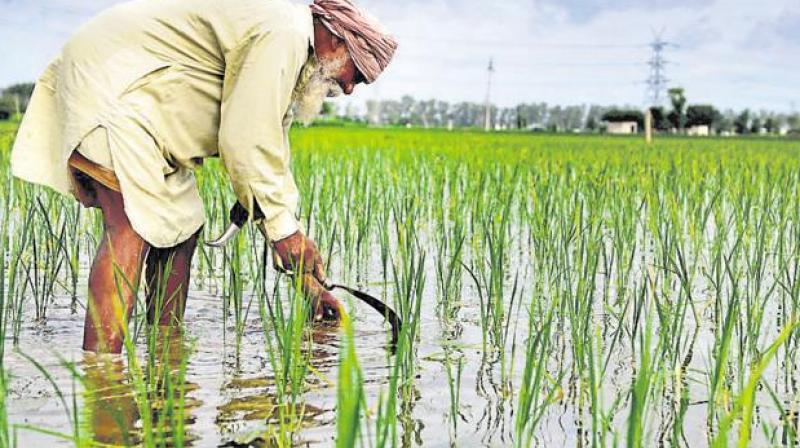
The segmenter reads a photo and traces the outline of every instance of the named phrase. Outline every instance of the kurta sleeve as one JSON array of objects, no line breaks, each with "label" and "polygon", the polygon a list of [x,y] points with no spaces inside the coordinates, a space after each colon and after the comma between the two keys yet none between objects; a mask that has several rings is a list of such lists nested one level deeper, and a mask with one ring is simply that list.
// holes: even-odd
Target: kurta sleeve
[{"label": "kurta sleeve", "polygon": [[300,70],[308,58],[309,40],[307,35],[296,30],[287,29],[269,31],[252,37],[226,55],[226,69],[223,87],[219,141],[219,152],[233,185],[237,198],[253,216],[254,203],[258,204],[265,218],[257,223],[272,241],[281,240],[300,229],[296,216],[298,196],[290,165],[290,153],[284,127],[284,119],[290,106],[291,98]]}]

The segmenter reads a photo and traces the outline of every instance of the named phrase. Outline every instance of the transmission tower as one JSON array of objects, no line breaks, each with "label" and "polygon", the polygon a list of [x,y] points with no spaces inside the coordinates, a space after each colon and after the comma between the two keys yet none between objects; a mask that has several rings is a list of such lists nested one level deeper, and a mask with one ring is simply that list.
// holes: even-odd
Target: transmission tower
[{"label": "transmission tower", "polygon": [[485,105],[485,131],[491,131],[491,98],[492,76],[494,71],[495,71],[492,58],[490,58],[488,68],[488,77],[486,98]]},{"label": "transmission tower", "polygon": [[660,106],[665,97],[666,86],[669,81],[666,75],[666,65],[670,62],[665,59],[664,54],[665,50],[670,47],[675,47],[675,44],[663,40],[659,32],[649,45],[652,51],[652,55],[647,63],[649,67],[649,77],[646,79],[647,89],[646,95],[651,106]]}]

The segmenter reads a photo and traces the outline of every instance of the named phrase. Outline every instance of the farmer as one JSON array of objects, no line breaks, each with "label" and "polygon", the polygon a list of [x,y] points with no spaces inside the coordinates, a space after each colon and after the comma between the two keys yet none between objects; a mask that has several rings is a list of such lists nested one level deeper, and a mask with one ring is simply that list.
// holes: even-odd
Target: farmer
[{"label": "farmer", "polygon": [[238,199],[271,244],[277,264],[288,270],[303,268],[303,290],[311,300],[315,318],[338,319],[342,305],[322,287],[326,275],[316,246],[303,232],[296,218],[298,192],[290,167],[288,132],[294,117],[308,122],[318,113],[325,97],[351,93],[358,83],[372,83],[388,65],[398,44],[380,25],[348,0],[315,0],[311,6],[292,4],[283,0],[135,0],[112,7],[89,22],[74,35],[39,80],[11,154],[13,175],[73,196],[85,206],[101,209],[105,230],[91,268],[84,334],[84,350],[120,353],[125,317],[130,315],[144,262],[149,320],[165,326],[180,323],[184,314],[192,259],[205,216],[193,172],[207,157],[221,157]]}]

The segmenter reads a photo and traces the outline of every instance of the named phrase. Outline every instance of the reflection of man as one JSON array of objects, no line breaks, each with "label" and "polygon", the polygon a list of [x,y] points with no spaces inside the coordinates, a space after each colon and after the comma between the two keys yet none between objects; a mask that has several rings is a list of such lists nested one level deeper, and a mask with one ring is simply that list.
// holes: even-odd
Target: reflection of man
[{"label": "reflection of man", "polygon": [[[137,430],[137,423],[142,417],[135,397],[136,391],[125,370],[125,364],[121,356],[85,352],[81,368],[84,374],[83,379],[84,418],[94,442],[101,444],[131,446],[141,444],[141,432]],[[187,359],[190,349],[180,332],[159,332],[151,349],[150,358],[156,362],[143,371],[145,383],[152,386],[147,395],[150,412],[148,416],[153,426],[169,432],[163,436],[175,436],[170,432],[178,429],[178,422],[188,426],[194,419],[195,409],[201,402],[183,395],[198,385],[185,381]]]},{"label": "reflection of man", "polygon": [[[303,258],[306,291],[314,300],[315,314],[337,317],[341,305],[315,282],[325,280],[321,259],[313,242],[304,235],[295,218],[298,194],[290,168],[288,130],[293,118],[293,105],[304,120],[317,113],[324,97],[339,91],[350,94],[359,82],[372,83],[391,61],[397,42],[347,0],[317,0],[309,7],[276,0],[137,0],[112,7],[81,28],[39,80],[12,153],[12,171],[17,177],[74,195],[83,205],[102,209],[105,231],[89,276],[89,299],[83,344],[86,350],[120,352],[123,316],[130,314],[139,273],[146,258],[149,317],[159,314],[162,325],[183,319],[191,261],[204,215],[193,172],[206,157],[220,156],[230,176],[237,198],[253,216],[264,216],[257,223],[274,247],[284,268],[295,270]],[[157,306],[156,290],[163,298]],[[165,265],[172,269],[165,277]]]},{"label": "reflection of man", "polygon": [[84,372],[84,414],[94,442],[112,445],[122,445],[131,446],[137,441],[134,434],[135,424],[140,416],[134,399],[132,387],[125,381],[124,364],[121,357],[109,357],[91,354],[85,356],[82,368]]}]

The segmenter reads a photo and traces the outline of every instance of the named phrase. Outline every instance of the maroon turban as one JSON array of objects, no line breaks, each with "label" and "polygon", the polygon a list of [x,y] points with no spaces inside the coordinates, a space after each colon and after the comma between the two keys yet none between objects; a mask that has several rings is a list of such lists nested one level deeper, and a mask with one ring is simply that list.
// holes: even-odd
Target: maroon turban
[{"label": "maroon turban", "polygon": [[381,24],[355,6],[350,0],[314,0],[310,7],[313,14],[335,35],[344,41],[355,65],[365,79],[367,84],[372,83],[388,65],[392,58],[398,45],[396,40],[385,31]]}]

